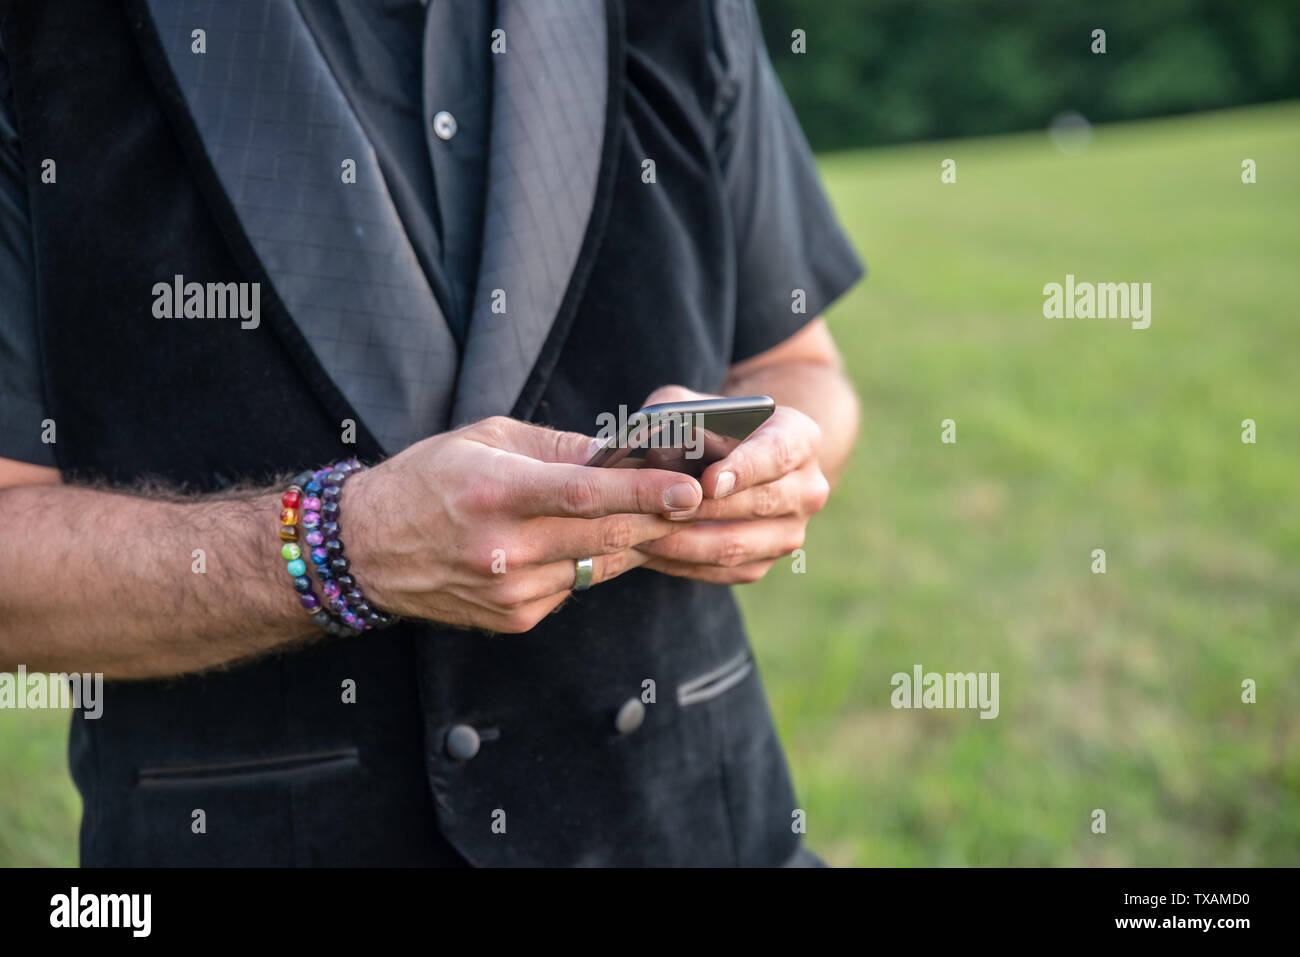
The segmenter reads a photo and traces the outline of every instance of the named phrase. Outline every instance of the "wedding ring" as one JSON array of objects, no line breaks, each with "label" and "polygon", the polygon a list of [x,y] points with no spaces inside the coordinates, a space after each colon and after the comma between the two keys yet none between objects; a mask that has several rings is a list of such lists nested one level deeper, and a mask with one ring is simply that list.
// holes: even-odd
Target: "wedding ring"
[{"label": "wedding ring", "polygon": [[578,592],[583,591],[589,588],[593,582],[594,566],[593,559],[589,557],[576,560],[575,567],[575,579],[571,591]]}]

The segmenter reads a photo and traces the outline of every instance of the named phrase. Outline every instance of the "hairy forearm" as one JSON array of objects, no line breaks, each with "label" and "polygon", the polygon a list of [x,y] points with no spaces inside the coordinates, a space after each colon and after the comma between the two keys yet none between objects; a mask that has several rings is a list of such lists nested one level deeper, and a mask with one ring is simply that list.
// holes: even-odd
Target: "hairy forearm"
[{"label": "hairy forearm", "polygon": [[296,600],[279,553],[275,525],[279,496],[270,490],[242,495],[163,499],[74,486],[24,485],[0,490],[0,672],[25,664],[29,670],[102,672],[110,679],[157,677],[198,671],[234,662],[318,632]]},{"label": "hairy forearm", "polygon": [[852,387],[836,365],[824,362],[792,360],[765,364],[756,368],[735,370],[723,387],[724,394],[732,396],[763,394],[772,396],[778,404],[793,407],[814,420],[821,429],[822,438],[819,455],[819,464],[828,481],[834,485],[842,471],[855,443],[859,420],[858,402]]}]

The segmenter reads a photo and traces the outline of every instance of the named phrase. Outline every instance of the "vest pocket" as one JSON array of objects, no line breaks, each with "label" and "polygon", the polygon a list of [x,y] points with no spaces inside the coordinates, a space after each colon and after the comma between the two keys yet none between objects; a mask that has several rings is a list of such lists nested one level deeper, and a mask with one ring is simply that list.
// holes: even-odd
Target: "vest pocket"
[{"label": "vest pocket", "polygon": [[747,648],[721,665],[678,686],[677,697],[679,706],[688,706],[704,702],[718,696],[740,684],[753,670],[753,661]]},{"label": "vest pocket", "polygon": [[169,767],[140,768],[137,772],[137,785],[142,788],[186,787],[202,784],[242,783],[263,780],[289,779],[329,771],[353,769],[360,766],[359,751],[355,746],[321,751],[248,760]]}]

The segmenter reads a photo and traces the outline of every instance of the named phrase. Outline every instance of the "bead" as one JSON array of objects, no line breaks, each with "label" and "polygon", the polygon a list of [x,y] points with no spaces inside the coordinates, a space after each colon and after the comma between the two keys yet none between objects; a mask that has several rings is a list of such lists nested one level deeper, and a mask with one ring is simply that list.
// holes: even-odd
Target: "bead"
[{"label": "bead", "polygon": [[330,473],[331,469],[330,466],[316,470],[314,473],[314,480],[323,482],[326,476]]},{"label": "bead", "polygon": [[291,487],[299,489],[312,479],[313,475],[312,470],[306,470],[294,476],[290,483]]},{"label": "bead", "polygon": [[336,555],[341,554],[343,547],[341,540],[334,538],[326,542],[325,545],[326,550],[332,555]]},{"label": "bead", "polygon": [[326,540],[338,537],[339,533],[339,524],[335,521],[324,521],[319,527]]},{"label": "bead", "polygon": [[311,530],[306,536],[305,540],[308,546],[314,547],[322,545],[325,540],[323,533],[319,529]]},{"label": "bead", "polygon": [[301,520],[301,525],[305,528],[309,530],[320,526],[320,516],[319,512],[310,511],[303,514]]},{"label": "bead", "polygon": [[331,485],[339,485],[346,480],[346,474],[336,470],[328,473],[325,480]]},{"label": "bead", "polygon": [[297,508],[301,502],[301,491],[295,488],[291,488],[282,495],[281,503],[284,508]]},{"label": "bead", "polygon": [[355,608],[356,604],[364,600],[364,595],[357,588],[353,588],[344,592],[344,596],[348,603]]},{"label": "bead", "polygon": [[329,558],[329,554],[325,548],[313,548],[310,554],[311,561],[317,565],[324,565]]},{"label": "bead", "polygon": [[311,619],[313,623],[320,627],[324,628],[333,623],[333,619],[329,612],[323,609],[313,614]]},{"label": "bead", "polygon": [[354,588],[356,585],[355,579],[349,574],[344,574],[336,575],[336,580],[342,589],[347,590]]},{"label": "bead", "polygon": [[293,579],[293,586],[295,590],[300,593],[306,593],[310,591],[312,586],[311,579],[305,576],[300,576]]},{"label": "bead", "polygon": [[309,592],[301,595],[300,602],[303,608],[309,611],[317,611],[320,607],[320,600],[313,594]]},{"label": "bead", "polygon": [[373,613],[373,607],[366,601],[360,600],[353,605],[353,609],[357,615],[367,619]]},{"label": "bead", "polygon": [[280,521],[282,525],[288,526],[293,525],[298,523],[298,510],[291,508],[283,508],[280,514]]},{"label": "bead", "polygon": [[336,612],[341,615],[347,612],[347,605],[345,600],[341,597],[336,597],[329,600],[329,607]]},{"label": "bead", "polygon": [[287,541],[293,541],[297,539],[298,535],[298,530],[295,524],[294,526],[281,526],[279,529],[279,535],[282,540]]},{"label": "bead", "polygon": [[287,563],[286,567],[291,576],[295,577],[300,577],[305,575],[307,570],[306,565],[301,559],[296,559]]},{"label": "bead", "polygon": [[301,557],[301,549],[296,543],[287,543],[282,546],[281,553],[283,558],[287,561],[299,558]]},{"label": "bead", "polygon": [[346,573],[350,567],[350,561],[345,557],[340,556],[332,559],[329,563],[329,567],[337,574],[341,574]]},{"label": "bead", "polygon": [[322,490],[321,496],[327,501],[336,501],[341,491],[341,486],[334,484],[330,484],[325,486]]},{"label": "bead", "polygon": [[387,623],[387,619],[383,616],[375,612],[371,611],[366,616],[367,625],[373,628],[378,628]]},{"label": "bead", "polygon": [[308,495],[302,502],[302,508],[307,511],[319,511],[321,504],[319,497]]},{"label": "bead", "polygon": [[322,484],[318,479],[314,478],[304,486],[305,492],[310,495],[317,495],[321,492]]},{"label": "bead", "polygon": [[316,566],[316,572],[317,576],[323,583],[331,580],[335,577],[333,572],[327,565]]},{"label": "bead", "polygon": [[322,585],[322,590],[326,597],[332,599],[338,597],[341,593],[341,589],[338,583],[334,581],[328,581]]},{"label": "bead", "polygon": [[319,510],[322,518],[327,520],[336,521],[340,511],[338,503],[334,501],[326,501],[321,506]]}]

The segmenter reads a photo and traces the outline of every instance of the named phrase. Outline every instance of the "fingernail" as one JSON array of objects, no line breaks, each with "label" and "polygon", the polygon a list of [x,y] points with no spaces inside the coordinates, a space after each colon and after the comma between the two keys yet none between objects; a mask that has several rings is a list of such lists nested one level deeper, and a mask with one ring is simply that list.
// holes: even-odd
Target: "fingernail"
[{"label": "fingernail", "polygon": [[670,509],[678,510],[696,507],[699,501],[695,487],[687,483],[679,483],[671,486],[666,490],[663,497],[666,506]]},{"label": "fingernail", "polygon": [[691,508],[686,510],[676,511],[668,513],[666,517],[671,521],[678,522],[683,522],[695,519],[698,514],[698,508]]},{"label": "fingernail", "polygon": [[715,498],[723,498],[731,494],[734,489],[736,478],[734,473],[729,471],[723,471],[718,476],[715,487]]}]

